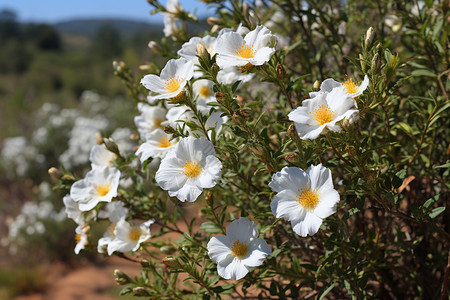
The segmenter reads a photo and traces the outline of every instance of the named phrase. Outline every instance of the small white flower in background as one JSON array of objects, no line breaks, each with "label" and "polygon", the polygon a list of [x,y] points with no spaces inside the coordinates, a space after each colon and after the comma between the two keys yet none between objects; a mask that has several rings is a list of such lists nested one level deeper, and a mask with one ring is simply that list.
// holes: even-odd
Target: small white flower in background
[{"label": "small white flower in background", "polygon": [[89,159],[91,162],[91,167],[92,169],[104,167],[112,167],[113,165],[112,161],[116,158],[116,154],[110,151],[103,144],[101,145],[94,145],[91,150]]},{"label": "small white flower in background", "polygon": [[78,255],[81,250],[84,249],[87,244],[88,244],[87,235],[89,228],[87,225],[79,225],[75,230],[75,235],[76,245],[74,250],[75,254],[77,254]]},{"label": "small white flower in background", "polygon": [[75,221],[78,225],[82,225],[86,223],[87,221],[83,213],[79,208],[79,207],[78,203],[73,200],[70,196],[71,195],[67,195],[63,197],[63,201],[65,206],[65,212],[68,218],[69,218]]},{"label": "small white flower in background", "polygon": [[112,133],[110,138],[117,144],[117,146],[121,153],[129,153],[133,152],[136,145],[134,141],[131,140],[131,138],[132,132],[130,128],[116,128],[113,133]]},{"label": "small white flower in background", "polygon": [[163,30],[165,36],[168,37],[173,35],[177,33],[178,31],[178,27],[177,22],[178,18],[176,17],[179,13],[183,11],[183,7],[182,6],[178,0],[168,0],[166,6],[166,8],[167,12],[162,12],[163,18],[164,27]]},{"label": "small white flower in background", "polygon": [[122,252],[135,251],[139,249],[140,244],[146,241],[151,237],[150,230],[150,225],[154,223],[153,219],[141,224],[140,226],[131,225],[122,217],[117,223],[114,229],[114,234],[115,238],[108,244],[107,250],[109,255],[116,251]]},{"label": "small white flower in background", "polygon": [[113,223],[117,223],[121,218],[126,217],[128,213],[128,209],[124,206],[123,202],[117,201],[107,203],[100,211],[99,210],[98,217],[104,219],[108,219]]},{"label": "small white flower in background", "polygon": [[359,110],[351,109],[355,104],[354,100],[347,95],[344,89],[334,89],[329,93],[318,93],[313,99],[307,99],[302,102],[302,106],[297,108],[288,114],[289,120],[293,121],[299,135],[300,139],[315,139],[326,129],[336,132],[340,131],[341,127],[335,123],[345,119],[346,119],[350,122],[355,120]]},{"label": "small white flower in background", "polygon": [[166,134],[163,130],[159,129],[155,129],[152,133],[148,135],[148,139],[145,143],[141,144],[136,152],[136,155],[139,156],[141,163],[144,163],[150,157],[154,158],[158,157],[163,159],[169,151],[174,148],[177,143],[176,139],[171,140],[171,135]]},{"label": "small white flower in background", "polygon": [[107,203],[103,209],[98,214],[99,218],[108,218],[111,223],[104,234],[102,238],[100,238],[98,242],[97,249],[99,253],[104,253],[105,247],[107,248],[111,242],[115,239],[115,235],[114,231],[117,224],[121,219],[126,217],[128,213],[128,209],[124,207],[124,203],[117,201],[112,201],[114,202]]},{"label": "small white flower in background", "polygon": [[243,85],[242,84],[250,81],[254,78],[255,74],[253,73],[241,73],[238,69],[237,67],[228,67],[223,69],[218,72],[217,76],[217,80],[219,83],[226,84],[232,84],[240,80],[242,82],[241,83],[238,88],[239,88]]},{"label": "small white flower in background", "polygon": [[180,140],[174,149],[171,150],[161,162],[160,167],[157,172],[155,178],[162,189],[167,190],[171,197],[176,197],[181,201],[194,202],[202,192],[204,188],[210,188],[214,187],[221,176],[222,165],[219,159],[215,155],[213,144],[204,138],[195,139],[194,137],[190,136]]},{"label": "small white flower in background", "polygon": [[250,268],[260,266],[264,261],[267,256],[271,254],[271,249],[263,238],[258,238],[258,230],[254,222],[245,217],[241,218],[233,221],[229,226],[225,235],[213,237],[207,244],[208,254],[212,261],[217,264],[217,270],[219,275],[226,279],[238,280],[242,278],[249,272]]},{"label": "small white flower in background", "polygon": [[195,81],[192,86],[194,97],[197,97],[197,109],[204,115],[208,114],[212,106],[210,106],[206,103],[217,103],[212,87],[213,87],[213,82],[205,79],[202,79]]},{"label": "small white flower in background", "polygon": [[326,168],[320,164],[316,166],[311,165],[306,171],[296,167],[285,167],[279,172],[273,175],[272,180],[269,184],[270,188],[277,193],[274,197],[271,203],[271,209],[276,218],[283,218],[291,222],[294,232],[303,237],[309,235],[313,235],[319,230],[323,219],[335,213],[337,204],[340,200],[339,194],[334,188],[330,169]]},{"label": "small white flower in background", "polygon": [[320,93],[329,93],[336,88],[343,89],[348,96],[352,98],[355,98],[361,95],[367,88],[369,84],[369,79],[367,75],[365,75],[364,79],[359,86],[355,84],[351,78],[350,78],[343,83],[341,83],[331,78],[329,78],[323,81],[320,87],[320,92],[314,92],[310,93],[310,96],[313,97]]},{"label": "small white flower in background", "polygon": [[[174,128],[182,128],[190,134],[192,134],[191,129],[182,122],[178,121],[191,121],[199,125],[198,121],[191,110],[187,106],[184,105],[180,106],[175,106],[169,109],[167,115],[167,121],[163,122],[162,125],[167,126]],[[211,136],[211,128],[215,130],[216,134],[220,133],[222,129],[222,124],[226,123],[229,117],[222,116],[222,112],[216,111],[211,114],[208,118],[205,123],[205,127],[208,132],[209,139]],[[199,111],[206,110],[205,107],[200,109],[201,103],[197,105]],[[201,136],[204,132],[199,132],[195,131]]]},{"label": "small white flower in background", "polygon": [[228,32],[223,34],[218,38],[216,46],[217,59],[217,63],[221,68],[225,68],[233,66],[258,66],[263,64],[268,61],[275,50],[275,48],[269,47],[277,39],[265,26],[261,25],[246,34],[244,38],[238,32]]},{"label": "small white flower in background", "polygon": [[173,59],[169,60],[161,72],[159,77],[153,74],[146,75],[140,82],[149,90],[158,94],[152,98],[156,99],[170,99],[175,102],[179,102],[182,98],[187,81],[193,77],[194,65],[192,61],[189,61],[183,58]]},{"label": "small white flower in background", "polygon": [[167,110],[161,107],[155,106],[151,106],[143,103],[139,103],[137,107],[140,113],[139,116],[134,117],[134,122],[138,130],[141,140],[146,141],[149,139],[148,137],[154,130],[163,128],[164,127],[160,124],[166,120],[166,116]]},{"label": "small white flower in background", "polygon": [[215,53],[215,46],[217,38],[207,35],[203,37],[193,37],[187,42],[183,44],[180,50],[176,53],[181,57],[185,58],[186,60],[190,60],[194,62],[194,64],[199,64],[197,55],[199,54],[197,50],[199,45],[203,45],[210,55],[212,57]]},{"label": "small white flower in background", "polygon": [[120,171],[114,168],[102,167],[90,171],[86,174],[85,178],[78,181],[73,184],[70,191],[70,197],[76,202],[77,202],[81,211],[88,211],[92,209],[100,202],[111,202],[113,197],[117,196],[117,190],[119,183],[120,175]]}]

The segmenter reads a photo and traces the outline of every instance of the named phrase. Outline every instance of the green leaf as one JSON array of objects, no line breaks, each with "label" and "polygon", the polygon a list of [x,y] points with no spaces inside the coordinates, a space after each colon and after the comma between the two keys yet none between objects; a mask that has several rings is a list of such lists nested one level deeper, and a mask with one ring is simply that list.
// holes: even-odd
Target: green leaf
[{"label": "green leaf", "polygon": [[438,207],[434,209],[433,209],[431,213],[429,214],[430,218],[434,219],[435,218],[440,214],[447,208],[445,207]]},{"label": "green leaf", "polygon": [[200,225],[200,229],[201,229],[206,232],[211,233],[220,233],[222,232],[220,228],[215,224],[211,222],[205,222]]},{"label": "green leaf", "polygon": [[320,300],[324,298],[334,287],[336,284],[335,282],[333,283],[329,286],[319,295],[318,299]]},{"label": "green leaf", "polygon": [[436,76],[436,74],[431,71],[427,69],[416,69],[418,70],[414,70],[411,74],[411,76],[417,76],[415,77],[421,76],[425,76],[435,78]]}]

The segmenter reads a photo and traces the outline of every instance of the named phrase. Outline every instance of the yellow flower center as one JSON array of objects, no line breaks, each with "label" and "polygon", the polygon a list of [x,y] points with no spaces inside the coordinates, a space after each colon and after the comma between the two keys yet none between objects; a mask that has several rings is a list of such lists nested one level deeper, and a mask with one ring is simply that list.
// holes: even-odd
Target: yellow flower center
[{"label": "yellow flower center", "polygon": [[235,241],[232,246],[232,255],[240,259],[244,258],[246,255],[248,250],[248,246],[244,243],[242,243],[238,240],[239,241]]},{"label": "yellow flower center", "polygon": [[358,90],[358,86],[353,82],[351,78],[349,79],[343,83],[344,86],[348,94],[353,94],[357,92]]},{"label": "yellow flower center", "polygon": [[181,102],[183,100],[184,96],[184,91],[182,91],[176,96],[171,98],[170,100],[175,103]]},{"label": "yellow flower center", "polygon": [[157,127],[162,128],[161,123],[165,121],[161,119],[154,119],[154,126]]},{"label": "yellow flower center", "polygon": [[300,205],[309,210],[311,210],[315,209],[319,201],[319,194],[317,190],[306,189],[300,191],[300,194],[296,200]]},{"label": "yellow flower center", "polygon": [[129,234],[128,236],[131,241],[138,241],[142,233],[141,229],[138,227],[132,227],[130,230]]},{"label": "yellow flower center", "polygon": [[209,97],[211,93],[210,92],[210,88],[207,86],[202,86],[199,90],[199,95],[204,98],[205,98]]},{"label": "yellow flower center", "polygon": [[167,137],[163,137],[159,139],[159,143],[158,145],[159,147],[166,148],[171,146],[171,143],[170,143],[168,138]]},{"label": "yellow flower center", "polygon": [[312,112],[313,118],[313,119],[319,123],[321,125],[331,122],[334,116],[334,112],[330,109],[328,105],[320,105]]},{"label": "yellow flower center", "polygon": [[114,231],[116,227],[117,223],[112,223],[107,229],[107,230],[112,237],[115,236]]},{"label": "yellow flower center", "polygon": [[96,194],[101,197],[102,197],[108,194],[108,193],[110,189],[110,185],[108,184],[105,184],[97,186],[96,190]]},{"label": "yellow flower center", "polygon": [[166,90],[167,88],[168,93],[172,93],[178,90],[180,87],[183,80],[177,77],[172,77],[167,80],[166,80],[165,84]]},{"label": "yellow flower center", "polygon": [[254,58],[255,54],[255,51],[252,46],[246,45],[242,45],[242,46],[237,49],[239,50],[236,50],[236,55],[240,57],[248,59],[250,58]]},{"label": "yellow flower center", "polygon": [[75,234],[75,240],[77,244],[81,242],[82,236],[81,234]]},{"label": "yellow flower center", "polygon": [[188,177],[189,178],[194,178],[198,176],[199,176],[202,171],[202,168],[195,162],[191,161],[189,162],[188,162],[182,166],[183,170],[182,173]]}]

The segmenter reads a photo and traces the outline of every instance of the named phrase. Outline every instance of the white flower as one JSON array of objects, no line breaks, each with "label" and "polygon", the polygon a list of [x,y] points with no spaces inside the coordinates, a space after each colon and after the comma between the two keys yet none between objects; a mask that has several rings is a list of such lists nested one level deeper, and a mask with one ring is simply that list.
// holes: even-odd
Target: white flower
[{"label": "white flower", "polygon": [[258,238],[258,231],[254,222],[245,217],[233,221],[229,226],[225,235],[214,237],[209,241],[207,246],[209,258],[217,264],[217,270],[219,275],[226,279],[238,280],[242,278],[249,272],[250,268],[260,266],[267,256],[271,254],[271,249],[263,238]]},{"label": "white flower", "polygon": [[65,206],[65,212],[68,218],[70,218],[76,222],[79,225],[85,224],[88,221],[83,214],[83,213],[79,208],[79,207],[78,203],[73,200],[70,196],[71,195],[67,195],[63,197],[63,201]]},{"label": "white flower", "polygon": [[118,201],[114,201],[106,204],[100,212],[99,211],[98,217],[104,219],[108,218],[112,223],[117,223],[121,218],[126,217],[128,213],[128,209],[124,207],[124,206],[123,202]]},{"label": "white flower", "polygon": [[78,181],[73,184],[70,191],[70,196],[76,203],[77,201],[81,211],[88,211],[92,209],[100,202],[111,202],[112,198],[116,196],[120,177],[120,171],[114,168],[102,167],[90,171],[87,173],[85,178]]},{"label": "white flower", "polygon": [[153,74],[146,75],[140,82],[148,89],[158,94],[154,99],[171,99],[175,102],[180,101],[183,95],[185,86],[186,86],[188,80],[192,78],[194,69],[194,65],[192,61],[188,61],[182,57],[178,59],[173,59],[169,60],[161,72],[159,77]]},{"label": "white flower", "polygon": [[311,165],[306,172],[296,167],[284,167],[281,171],[273,175],[272,180],[269,184],[270,188],[277,193],[274,197],[271,203],[271,209],[276,218],[283,218],[291,222],[294,232],[303,237],[314,234],[318,231],[323,219],[336,212],[336,206],[340,199],[338,192],[334,189],[332,180],[331,171],[320,164],[316,166]]},{"label": "white flower", "polygon": [[343,89],[348,96],[352,98],[355,98],[361,95],[367,88],[369,84],[369,79],[366,74],[363,81],[359,86],[355,84],[351,78],[350,78],[343,83],[338,82],[331,78],[329,78],[323,81],[320,87],[320,91],[316,92],[310,93],[310,96],[313,97],[320,93],[330,93],[334,88],[338,88]]},{"label": "white flower", "polygon": [[212,102],[217,103],[214,93],[212,89],[213,85],[213,82],[205,79],[202,79],[195,81],[192,86],[194,97],[197,97],[197,108],[201,113],[205,115],[209,113],[209,112],[212,107],[207,104],[208,103]]},{"label": "white flower", "polygon": [[116,154],[108,150],[104,144],[100,145],[94,145],[91,150],[90,154],[90,158],[91,164],[92,169],[104,167],[112,167],[113,165],[112,161],[116,158]]},{"label": "white flower", "polygon": [[[191,121],[199,125],[198,121],[191,110],[187,106],[183,105],[181,106],[175,106],[169,109],[167,115],[167,121],[163,122],[162,125],[167,126],[174,128],[183,128],[184,124],[185,123],[177,121]],[[227,122],[228,118],[226,116],[222,116],[222,112],[218,111],[212,113],[208,118],[205,123],[205,128],[208,132],[209,139],[211,136],[211,131],[214,127],[216,134],[221,132],[222,128],[222,124]],[[192,133],[189,127],[185,125],[184,129],[190,134]],[[201,102],[200,105],[197,105],[200,111],[205,110],[205,108],[200,108]],[[201,135],[204,133],[196,131],[196,133]]]},{"label": "white flower", "polygon": [[75,239],[77,243],[74,250],[75,254],[77,254],[78,255],[81,250],[85,248],[85,247],[88,243],[87,237],[87,233],[89,229],[89,227],[85,225],[79,225],[75,230]]},{"label": "white flower", "polygon": [[104,253],[105,247],[107,248],[111,242],[115,240],[115,235],[114,231],[117,224],[121,219],[126,217],[128,213],[128,209],[124,207],[123,203],[118,201],[114,201],[106,204],[104,208],[99,213],[99,218],[108,218],[111,222],[110,226],[107,229],[102,238],[100,238],[98,242],[97,249],[99,253]]},{"label": "white flower", "polygon": [[158,157],[163,159],[169,151],[174,148],[177,143],[176,139],[170,140],[171,136],[167,134],[161,129],[155,129],[152,133],[148,135],[148,140],[140,146],[136,152],[136,155],[141,157],[140,158],[141,163],[145,162],[150,157],[154,158]]},{"label": "white flower", "polygon": [[221,176],[221,171],[222,165],[219,159],[215,155],[213,144],[204,138],[195,139],[194,137],[190,136],[180,140],[176,147],[170,151],[162,161],[160,167],[157,172],[155,178],[162,189],[167,190],[171,197],[176,197],[182,202],[186,201],[191,202],[195,201],[202,192],[204,188],[210,188],[214,187]]},{"label": "white flower", "polygon": [[139,116],[134,117],[134,122],[138,130],[140,137],[143,141],[147,141],[149,136],[154,130],[158,129],[162,129],[161,123],[166,120],[166,113],[167,113],[166,109],[156,106],[151,106],[143,103],[139,103],[137,107],[140,113]]},{"label": "white flower", "polygon": [[180,50],[176,53],[187,60],[190,60],[194,62],[194,64],[199,64],[198,57],[195,55],[198,55],[198,46],[203,45],[210,55],[212,57],[215,53],[215,46],[217,38],[207,35],[201,38],[199,37],[193,37],[187,42],[183,44]]},{"label": "white flower", "polygon": [[239,80],[242,81],[238,88],[240,88],[243,83],[251,81],[255,75],[254,73],[243,73],[239,71],[237,67],[228,67],[223,69],[218,72],[217,76],[217,80],[219,83],[226,84],[232,84]]},{"label": "white flower", "polygon": [[305,100],[302,102],[302,106],[295,109],[288,115],[289,120],[293,121],[299,135],[301,139],[315,139],[326,129],[336,132],[340,131],[341,127],[335,124],[345,118],[352,122],[355,118],[355,114],[358,114],[358,110],[351,109],[355,104],[352,98],[348,97],[344,89],[334,89],[329,93],[319,93],[314,98]]},{"label": "white flower", "polygon": [[243,38],[238,32],[228,32],[223,34],[218,38],[216,46],[217,60],[217,64],[222,68],[233,66],[244,66],[251,65],[258,66],[263,64],[268,61],[275,50],[274,48],[268,47],[276,39],[265,26],[261,25],[252,30]]},{"label": "white flower", "polygon": [[114,238],[108,245],[108,255],[110,255],[115,251],[123,252],[134,251],[138,251],[140,244],[146,241],[151,237],[150,230],[150,225],[154,223],[154,220],[152,219],[138,226],[131,225],[122,218],[117,223],[114,229]]}]

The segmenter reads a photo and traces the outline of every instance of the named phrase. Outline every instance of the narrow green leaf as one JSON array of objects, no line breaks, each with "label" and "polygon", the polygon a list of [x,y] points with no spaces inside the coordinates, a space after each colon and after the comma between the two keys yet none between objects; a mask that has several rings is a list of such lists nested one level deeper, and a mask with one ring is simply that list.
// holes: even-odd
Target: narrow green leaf
[{"label": "narrow green leaf", "polygon": [[438,207],[434,209],[433,209],[431,213],[429,215],[431,219],[435,218],[440,214],[447,208],[445,207]]}]

